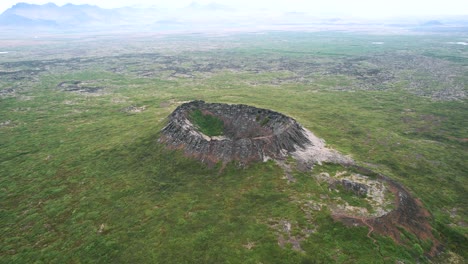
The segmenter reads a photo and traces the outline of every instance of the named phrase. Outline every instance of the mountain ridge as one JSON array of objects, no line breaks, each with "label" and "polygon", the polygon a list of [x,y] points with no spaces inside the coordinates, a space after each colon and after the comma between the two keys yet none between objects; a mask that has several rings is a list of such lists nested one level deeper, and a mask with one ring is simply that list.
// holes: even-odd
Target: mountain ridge
[{"label": "mountain ridge", "polygon": [[10,8],[4,11],[0,16],[0,26],[28,27],[32,26],[61,27],[72,27],[90,25],[98,23],[105,23],[109,22],[113,23],[121,18],[120,14],[115,9],[106,9],[93,5],[86,4],[78,5],[68,3],[62,6],[59,6],[54,3],[48,3],[43,5],[31,4],[22,2],[14,5]]},{"label": "mountain ridge", "polygon": [[[294,12],[288,11],[277,11],[266,9],[249,9],[241,10],[215,2],[204,4],[193,2],[184,7],[172,9],[152,6],[147,8],[139,7],[102,8],[96,5],[84,4],[74,4],[68,3],[61,6],[51,2],[42,5],[19,2],[0,14],[0,27],[15,29],[21,29],[22,31],[35,30],[39,28],[70,30],[76,31],[85,30],[111,30],[152,31],[170,30],[185,31],[189,30],[201,31],[235,29],[255,30],[259,28],[269,29],[334,30],[352,30],[358,28],[367,29],[374,28],[380,32],[383,26],[393,30],[397,27],[403,30],[416,30],[433,31],[448,30],[463,31],[468,23],[468,16],[413,18],[402,18],[390,20],[375,20],[361,19],[350,16],[339,17],[308,13],[303,10]],[[159,21],[177,21],[177,26],[168,27]],[[440,24],[430,23],[437,20]],[[422,21],[429,22],[422,26]]]}]

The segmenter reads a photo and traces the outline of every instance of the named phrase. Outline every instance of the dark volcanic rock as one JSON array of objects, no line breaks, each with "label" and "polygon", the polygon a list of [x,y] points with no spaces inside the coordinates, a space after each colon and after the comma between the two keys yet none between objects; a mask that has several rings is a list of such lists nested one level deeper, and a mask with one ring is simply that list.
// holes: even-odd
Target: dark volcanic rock
[{"label": "dark volcanic rock", "polygon": [[[193,101],[181,105],[170,115],[168,124],[162,131],[160,141],[165,143],[168,147],[175,149],[184,149],[185,154],[196,158],[206,163],[211,164],[222,162],[237,161],[242,164],[247,164],[254,161],[264,161],[268,159],[282,159],[288,154],[312,144],[305,129],[293,119],[277,112],[245,105],[233,105],[213,103],[206,103],[202,101]],[[224,132],[222,136],[210,137],[202,133],[189,119],[189,115],[198,108],[203,114],[216,116],[224,122]]]},{"label": "dark volcanic rock", "polygon": [[341,181],[342,186],[347,190],[352,192],[359,196],[364,196],[366,195],[368,190],[368,186],[365,184],[359,183],[344,179],[344,180]]}]

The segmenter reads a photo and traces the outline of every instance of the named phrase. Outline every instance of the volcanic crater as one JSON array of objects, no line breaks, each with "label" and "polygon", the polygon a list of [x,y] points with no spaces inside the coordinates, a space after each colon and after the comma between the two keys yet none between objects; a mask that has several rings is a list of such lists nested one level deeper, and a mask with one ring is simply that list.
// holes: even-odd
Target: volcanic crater
[{"label": "volcanic crater", "polygon": [[[325,142],[303,127],[294,119],[277,112],[240,104],[232,104],[206,103],[202,101],[193,101],[180,105],[169,117],[168,124],[163,128],[160,142],[173,149],[182,149],[186,155],[196,158],[209,165],[213,165],[219,162],[225,163],[234,161],[244,165],[257,161],[265,161],[270,159],[281,160],[290,155],[304,166],[311,167],[314,163],[331,162],[342,164],[349,164],[353,162],[351,158],[346,157],[335,151],[325,147]],[[222,131],[215,135],[208,135],[202,132],[204,126],[194,122],[193,113],[197,112],[206,117],[212,117],[220,121],[222,125]]]},{"label": "volcanic crater", "polygon": [[[373,215],[364,215],[347,212],[330,206],[333,218],[351,226],[367,226],[369,230],[368,237],[374,232],[392,237],[396,242],[404,244],[404,240],[400,235],[401,228],[416,235],[421,240],[431,240],[432,246],[427,254],[434,257],[442,248],[440,243],[434,238],[429,221],[430,215],[419,200],[413,197],[403,186],[383,175],[366,168],[356,165],[352,159],[334,150],[325,147],[325,142],[303,127],[294,119],[277,112],[240,104],[235,105],[214,103],[206,103],[202,101],[192,101],[183,104],[176,108],[168,118],[166,126],[162,129],[159,141],[171,149],[181,149],[186,156],[193,157],[211,166],[220,162],[224,164],[233,161],[243,165],[260,161],[274,160],[288,173],[292,169],[283,161],[289,156],[293,157],[299,170],[308,171],[315,165],[323,162],[338,164],[364,175],[374,175],[375,180],[368,180],[363,183],[351,177],[344,179],[332,179],[328,176],[323,179],[330,183],[329,190],[340,184],[348,191],[353,192],[359,196],[372,194],[371,190],[376,183],[381,188],[388,188],[394,195],[394,209]],[[206,129],[217,126],[219,128],[212,130]],[[359,176],[361,180],[368,176]]]}]

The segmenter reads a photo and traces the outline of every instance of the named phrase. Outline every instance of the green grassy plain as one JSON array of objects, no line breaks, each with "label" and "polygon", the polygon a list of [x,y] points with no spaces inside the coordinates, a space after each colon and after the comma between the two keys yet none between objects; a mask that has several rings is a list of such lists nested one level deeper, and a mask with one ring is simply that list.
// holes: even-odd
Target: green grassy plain
[{"label": "green grassy plain", "polygon": [[[433,262],[447,263],[449,257],[467,260],[468,184],[468,106],[465,96],[468,83],[468,51],[466,47],[446,44],[462,37],[457,35],[371,35],[329,32],[315,33],[285,32],[267,32],[263,34],[246,34],[222,36],[137,36],[50,39],[38,46],[30,40],[9,49],[10,53],[0,55],[0,220],[0,263],[394,263],[398,260],[406,263],[429,262],[420,251],[430,249],[430,241],[421,241],[412,234],[403,234],[408,243],[399,246],[389,238],[373,234],[376,243],[367,237],[368,230],[363,227],[349,228],[333,220],[327,207],[306,213],[302,206],[308,201],[319,201],[330,194],[326,186],[317,183],[311,175],[319,170],[332,172],[342,169],[332,165],[317,166],[311,173],[293,172],[297,182],[288,184],[280,167],[271,161],[242,168],[230,163],[223,171],[183,157],[180,152],[167,150],[157,142],[160,129],[165,125],[165,118],[182,102],[195,99],[223,103],[241,103],[274,110],[290,116],[325,140],[329,146],[353,157],[358,163],[399,181],[420,199],[433,216],[434,235],[446,245],[447,252]],[[278,245],[279,223],[286,220],[291,223],[293,236],[301,237],[302,252]],[[60,86],[62,82],[79,83],[75,86]],[[385,45],[372,45],[372,41],[383,41]],[[314,230],[305,237],[303,230]]]}]

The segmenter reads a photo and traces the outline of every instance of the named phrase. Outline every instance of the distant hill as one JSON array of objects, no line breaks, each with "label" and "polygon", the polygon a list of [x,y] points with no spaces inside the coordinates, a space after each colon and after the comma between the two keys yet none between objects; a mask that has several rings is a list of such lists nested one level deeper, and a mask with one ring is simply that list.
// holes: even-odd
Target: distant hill
[{"label": "distant hill", "polygon": [[[169,10],[159,9],[154,7],[148,8],[138,8],[126,7],[114,9],[106,9],[93,5],[82,5],[68,4],[61,6],[51,3],[42,5],[23,3],[19,3],[8,9],[0,15],[0,27],[19,27],[24,29],[29,28],[47,27],[63,29],[74,29],[87,28],[96,29],[118,28],[122,26],[129,28],[142,29],[141,25],[156,29],[165,30],[183,29],[199,22],[208,24],[216,19],[221,20],[228,16],[220,15],[230,12],[236,12],[231,8],[217,3],[203,4],[193,2],[186,7],[179,9]],[[223,25],[222,23],[210,23],[216,25]]]},{"label": "distant hill", "polygon": [[428,21],[422,24],[421,26],[429,27],[440,26],[444,25],[443,23],[437,20],[431,20],[429,21]]},{"label": "distant hill", "polygon": [[32,19],[22,16],[14,14],[9,13],[5,13],[0,16],[0,25],[5,26],[29,27],[35,27],[33,26],[44,27],[56,27],[57,23],[54,21],[50,20],[36,19]]},{"label": "distant hill", "polygon": [[10,26],[25,27],[38,26],[59,27],[82,26],[104,23],[108,23],[119,18],[119,14],[115,10],[103,9],[96,6],[67,4],[61,7],[51,3],[40,5],[24,3],[18,3],[5,11],[0,16],[0,26]]},{"label": "distant hill", "polygon": [[[216,3],[200,4],[196,2],[192,3],[181,9],[169,11],[155,8],[135,8],[127,7],[115,9],[106,9],[93,5],[80,5],[68,4],[61,6],[51,3],[42,5],[23,3],[19,3],[13,6],[0,15],[0,26],[17,27],[56,27],[65,28],[69,27],[106,26],[106,27],[120,25],[138,25],[167,24],[163,21],[179,20],[180,17],[185,21],[191,20],[195,21],[201,18],[210,19],[210,14],[217,14],[229,12],[235,12],[235,10],[227,6]],[[177,27],[181,27],[180,22],[177,22]]]}]

